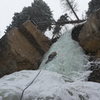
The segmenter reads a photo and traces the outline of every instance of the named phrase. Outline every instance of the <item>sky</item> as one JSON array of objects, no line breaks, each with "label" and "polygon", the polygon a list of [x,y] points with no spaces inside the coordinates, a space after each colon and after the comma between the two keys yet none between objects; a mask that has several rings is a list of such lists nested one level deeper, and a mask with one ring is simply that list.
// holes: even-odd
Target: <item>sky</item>
[{"label": "sky", "polygon": [[[7,26],[11,23],[13,15],[15,12],[20,12],[23,8],[24,7],[30,6],[33,1],[34,0],[2,0],[0,3],[0,38],[4,33],[5,28],[6,30],[6,26]],[[60,0],[44,0],[50,7],[52,12],[53,12],[54,17],[55,19],[59,18],[60,15],[64,13],[65,13],[65,11],[60,2]],[[91,0],[74,0],[76,1],[78,5],[78,9],[79,11],[77,13],[80,18],[83,12],[84,14],[85,9],[86,11],[88,7],[88,2]]]}]

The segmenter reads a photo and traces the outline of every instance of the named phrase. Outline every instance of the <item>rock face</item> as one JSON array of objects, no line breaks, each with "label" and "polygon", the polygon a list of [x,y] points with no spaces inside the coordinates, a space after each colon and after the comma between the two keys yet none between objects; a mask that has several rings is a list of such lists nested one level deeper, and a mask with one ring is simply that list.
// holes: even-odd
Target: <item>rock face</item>
[{"label": "rock face", "polygon": [[99,82],[100,84],[100,62],[96,61],[92,61],[91,63],[90,61],[90,66],[92,66],[88,69],[92,71],[92,74],[91,72],[88,78],[88,81]]},{"label": "rock face", "polygon": [[88,80],[89,81],[97,82],[100,83],[100,67],[99,69],[93,70],[93,72],[89,75]]},{"label": "rock face", "polygon": [[92,62],[93,63],[89,66],[91,66],[89,70],[93,71],[92,72],[88,78],[89,81],[98,82],[100,83],[100,9],[99,9],[90,16],[87,21],[84,25],[81,31],[80,32],[79,36],[78,39],[79,37],[79,42],[82,47],[86,52],[88,55],[89,53],[90,59],[89,58],[90,62]]},{"label": "rock face", "polygon": [[2,77],[4,75],[9,74],[16,71],[27,69],[38,69],[40,63],[45,52],[48,51],[48,50],[50,46],[50,40],[43,35],[30,21],[28,21],[26,22],[18,28],[14,28],[7,33],[6,34],[0,41],[0,77]]},{"label": "rock face", "polygon": [[79,41],[78,37],[79,37],[80,32],[84,25],[85,24],[82,24],[75,26],[72,30],[71,36],[73,40],[78,41]]},{"label": "rock face", "polygon": [[86,23],[84,25],[79,35],[79,42],[80,44],[84,49],[85,50],[90,53],[99,54],[100,54],[100,10],[99,10],[95,12],[88,18],[88,19]]}]

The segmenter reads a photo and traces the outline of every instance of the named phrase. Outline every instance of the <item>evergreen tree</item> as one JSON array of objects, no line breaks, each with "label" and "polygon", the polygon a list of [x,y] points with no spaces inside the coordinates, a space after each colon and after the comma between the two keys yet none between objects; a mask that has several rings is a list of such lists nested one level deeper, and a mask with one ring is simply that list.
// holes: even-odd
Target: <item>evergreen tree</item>
[{"label": "evergreen tree", "polygon": [[88,16],[95,11],[100,8],[100,0],[91,0],[88,5],[89,5],[88,11],[87,12],[87,16]]},{"label": "evergreen tree", "polygon": [[12,22],[7,28],[6,32],[7,32],[13,27],[18,27],[24,22],[27,20],[31,20],[34,24],[38,26],[38,27],[42,32],[46,31],[47,28],[51,26],[53,20],[52,13],[48,5],[42,0],[34,0],[34,1],[31,6],[28,7],[24,7],[22,11],[19,13],[15,13],[13,19],[12,17]]},{"label": "evergreen tree", "polygon": [[62,27],[62,26],[66,25],[61,22],[68,21],[69,20],[68,17],[70,17],[66,14],[62,15],[60,17],[57,21],[53,31],[53,35],[52,39],[58,38],[57,39],[62,35],[60,32],[60,31]]}]

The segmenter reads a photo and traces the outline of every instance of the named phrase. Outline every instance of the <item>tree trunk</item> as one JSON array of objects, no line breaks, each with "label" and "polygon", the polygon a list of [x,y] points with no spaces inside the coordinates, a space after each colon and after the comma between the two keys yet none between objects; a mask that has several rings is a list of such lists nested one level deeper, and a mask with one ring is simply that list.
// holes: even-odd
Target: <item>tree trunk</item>
[{"label": "tree trunk", "polygon": [[69,1],[70,0],[66,0],[69,6],[77,19],[78,21],[79,19],[77,15]]}]

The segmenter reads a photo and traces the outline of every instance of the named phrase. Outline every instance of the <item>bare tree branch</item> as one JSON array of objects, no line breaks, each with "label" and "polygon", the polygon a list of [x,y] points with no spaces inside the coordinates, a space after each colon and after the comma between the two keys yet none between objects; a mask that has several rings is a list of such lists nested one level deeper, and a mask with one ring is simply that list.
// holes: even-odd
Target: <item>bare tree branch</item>
[{"label": "bare tree branch", "polygon": [[70,0],[66,0],[72,11],[77,19],[78,20],[80,19],[78,17],[71,4],[69,1]]}]

